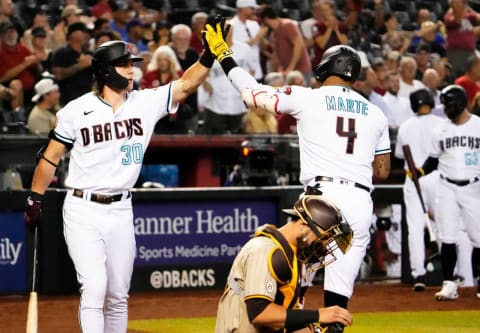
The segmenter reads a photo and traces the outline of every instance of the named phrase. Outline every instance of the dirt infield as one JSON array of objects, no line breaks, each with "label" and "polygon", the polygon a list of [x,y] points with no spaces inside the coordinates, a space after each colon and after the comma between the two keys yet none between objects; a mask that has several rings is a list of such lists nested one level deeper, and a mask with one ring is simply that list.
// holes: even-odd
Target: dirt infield
[{"label": "dirt infield", "polygon": [[[357,285],[349,307],[352,312],[405,311],[437,311],[460,310],[480,310],[480,300],[475,298],[475,288],[463,288],[459,290],[460,298],[455,301],[439,302],[434,300],[433,294],[439,288],[431,287],[424,292],[418,293],[412,292],[410,286],[398,284],[367,284]],[[211,290],[207,291],[189,291],[146,293],[135,293],[130,296],[130,319],[170,318],[183,317],[204,317],[215,316],[217,302],[222,290]],[[47,296],[39,295],[39,333],[52,333],[79,332],[77,321],[78,296]],[[25,326],[27,303],[27,297],[21,296],[0,297],[0,332],[25,332]],[[316,286],[309,289],[307,294],[306,307],[311,308],[319,305],[322,295],[322,289]]]}]

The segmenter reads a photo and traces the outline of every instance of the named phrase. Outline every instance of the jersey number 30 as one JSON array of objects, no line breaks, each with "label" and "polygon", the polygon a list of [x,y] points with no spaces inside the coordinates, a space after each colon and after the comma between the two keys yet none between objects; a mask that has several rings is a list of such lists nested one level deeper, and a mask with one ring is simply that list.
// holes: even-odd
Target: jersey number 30
[{"label": "jersey number 30", "polygon": [[122,164],[125,165],[129,165],[133,163],[137,164],[141,164],[143,160],[143,149],[141,144],[140,143],[136,143],[132,145],[125,145],[121,146],[120,150],[124,153],[124,157],[122,159]]},{"label": "jersey number 30", "polygon": [[353,154],[354,150],[354,142],[357,137],[357,133],[355,131],[355,119],[353,118],[347,118],[348,122],[348,127],[345,131],[344,126],[344,122],[345,118],[340,116],[338,118],[337,116],[336,129],[336,133],[341,137],[346,137],[347,139],[346,152],[348,154]]}]

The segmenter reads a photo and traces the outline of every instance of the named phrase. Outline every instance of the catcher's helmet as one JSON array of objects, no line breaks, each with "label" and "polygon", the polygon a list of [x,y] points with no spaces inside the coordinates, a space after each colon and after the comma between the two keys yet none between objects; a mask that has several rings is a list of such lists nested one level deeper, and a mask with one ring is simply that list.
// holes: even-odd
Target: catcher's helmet
[{"label": "catcher's helmet", "polygon": [[128,80],[116,72],[114,66],[123,62],[128,61],[138,62],[143,60],[144,58],[133,55],[132,50],[129,44],[123,41],[110,41],[102,44],[95,50],[92,62],[93,70],[96,78],[99,84],[104,84],[115,89],[125,89],[128,85]]},{"label": "catcher's helmet", "polygon": [[412,109],[416,114],[419,110],[420,106],[425,105],[429,105],[431,109],[432,108],[436,105],[435,104],[432,94],[428,91],[430,90],[423,88],[415,91],[410,94],[410,104]]},{"label": "catcher's helmet", "polygon": [[468,102],[466,93],[463,87],[456,85],[449,85],[442,90],[440,96],[440,100],[444,107],[444,111],[449,119],[454,120],[457,116],[461,114],[467,106]]},{"label": "catcher's helmet", "polygon": [[320,62],[315,69],[315,77],[319,82],[323,82],[328,77],[332,75],[338,76],[347,81],[353,82],[357,80],[359,76],[361,68],[361,60],[356,50],[351,47],[344,45],[337,45],[329,48],[324,53]]},{"label": "catcher's helmet", "polygon": [[302,253],[298,254],[299,260],[308,263],[314,263],[319,262],[322,267],[336,259],[333,252],[338,248],[344,253],[349,249],[352,243],[353,232],[351,228],[344,218],[339,208],[322,196],[316,195],[306,195],[295,202],[293,209],[284,209],[283,212],[292,217],[300,220],[311,228],[317,237],[316,241]]}]

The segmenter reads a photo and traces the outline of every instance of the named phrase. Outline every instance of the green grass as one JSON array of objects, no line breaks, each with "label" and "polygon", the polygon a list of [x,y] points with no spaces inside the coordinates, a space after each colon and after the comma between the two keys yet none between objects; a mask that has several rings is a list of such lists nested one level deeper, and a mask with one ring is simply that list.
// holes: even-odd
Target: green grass
[{"label": "green grass", "polygon": [[[354,314],[354,325],[345,330],[346,333],[460,333],[480,333],[480,310],[478,311],[447,311],[425,312],[401,312],[389,313],[385,312],[371,313],[360,313]],[[202,333],[213,332],[215,322],[215,318],[177,318],[171,319],[133,320],[129,321],[129,329],[133,329],[141,332],[156,333]]]}]

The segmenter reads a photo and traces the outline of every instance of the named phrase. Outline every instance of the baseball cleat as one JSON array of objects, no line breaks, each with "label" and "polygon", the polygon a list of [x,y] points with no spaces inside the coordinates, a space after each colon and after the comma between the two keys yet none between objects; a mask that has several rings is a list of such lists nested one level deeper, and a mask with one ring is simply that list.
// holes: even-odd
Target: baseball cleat
[{"label": "baseball cleat", "polygon": [[439,292],[435,293],[435,297],[437,301],[453,300],[458,299],[458,291],[457,293],[458,286],[456,282],[447,280],[443,282],[442,288]]},{"label": "baseball cleat", "polygon": [[413,291],[419,292],[421,291],[425,291],[426,287],[425,278],[425,276],[420,276],[416,278],[413,288]]}]

